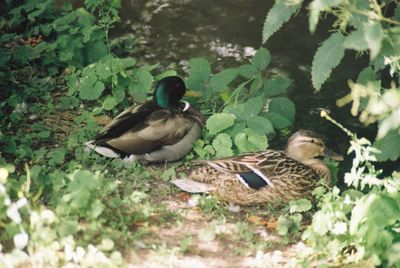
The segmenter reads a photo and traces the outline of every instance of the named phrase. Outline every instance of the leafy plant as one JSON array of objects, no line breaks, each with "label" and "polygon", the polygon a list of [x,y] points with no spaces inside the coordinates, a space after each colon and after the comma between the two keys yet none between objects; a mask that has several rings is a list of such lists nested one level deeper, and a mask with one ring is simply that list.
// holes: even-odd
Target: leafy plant
[{"label": "leafy plant", "polygon": [[[265,70],[271,60],[268,50],[264,48],[260,48],[250,62],[233,69],[225,70],[212,76],[210,64],[204,59],[197,58],[190,61],[191,73],[186,82],[188,87],[202,93],[203,97],[198,102],[199,107],[203,107],[206,101],[208,110],[211,101],[214,113],[207,119],[205,139],[196,142],[194,150],[201,157],[212,155],[219,157],[231,156],[238,153],[267,149],[268,143],[266,136],[275,134],[275,129],[287,128],[293,123],[295,112],[295,107],[292,101],[281,95],[285,94],[293,81],[283,76],[278,76],[268,79],[264,78]],[[233,82],[238,82],[237,86],[229,87]]]},{"label": "leafy plant", "polygon": [[[395,1],[385,1],[339,0],[335,1],[313,0],[309,5],[309,30],[314,32],[320,19],[326,14],[331,14],[336,19],[332,25],[332,34],[323,42],[316,52],[312,65],[311,77],[315,89],[319,90],[329,77],[333,69],[338,66],[346,50],[350,49],[362,53],[369,54],[369,65],[361,71],[356,82],[349,81],[350,93],[336,102],[340,107],[352,102],[351,112],[353,116],[359,115],[360,121],[367,125],[378,122],[377,138],[372,142],[364,138],[359,138],[331,118],[325,112],[321,114],[342,128],[351,138],[349,153],[355,153],[351,170],[345,174],[344,180],[350,189],[341,192],[337,187],[327,193],[315,192],[320,198],[319,211],[315,213],[311,226],[303,233],[303,239],[315,247],[319,254],[324,254],[325,260],[328,264],[366,260],[371,263],[385,267],[398,267],[400,258],[398,249],[399,237],[398,226],[400,221],[399,214],[399,174],[395,171],[392,175],[383,178],[382,171],[375,167],[374,162],[390,160],[395,161],[400,158],[400,125],[399,121],[400,101],[400,90],[398,80],[400,53],[398,49],[400,37],[399,4]],[[304,1],[277,1],[267,16],[264,27],[264,42],[302,5]],[[392,82],[388,83],[379,77],[388,70]],[[274,19],[280,14],[285,14],[281,19]]]}]

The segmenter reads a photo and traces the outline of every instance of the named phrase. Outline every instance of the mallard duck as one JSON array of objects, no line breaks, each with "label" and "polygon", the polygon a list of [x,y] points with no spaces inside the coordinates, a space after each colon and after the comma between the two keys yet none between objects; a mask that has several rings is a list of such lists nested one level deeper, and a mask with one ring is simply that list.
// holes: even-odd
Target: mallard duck
[{"label": "mallard duck", "polygon": [[325,163],[317,157],[327,156],[336,160],[343,160],[340,156],[327,149],[319,135],[311,131],[301,130],[293,134],[288,140],[285,151],[269,150],[216,160],[204,160],[196,161],[204,166],[194,168],[189,174],[187,179],[177,179],[172,182],[182,190],[193,193],[206,192],[215,193],[221,200],[240,205],[247,205],[261,203],[275,204],[301,198],[311,198],[311,194],[321,178],[325,179],[328,184],[331,179],[331,174]]},{"label": "mallard duck", "polygon": [[182,79],[176,76],[171,76],[161,79],[156,85],[153,96],[153,100],[131,107],[122,112],[103,128],[93,141],[86,142],[86,146],[104,156],[112,158],[119,157],[123,157],[127,160],[137,160],[143,163],[147,163],[173,161],[183,158],[191,149],[195,141],[199,138],[205,121],[202,114],[187,102],[179,102],[187,91],[186,87]]}]

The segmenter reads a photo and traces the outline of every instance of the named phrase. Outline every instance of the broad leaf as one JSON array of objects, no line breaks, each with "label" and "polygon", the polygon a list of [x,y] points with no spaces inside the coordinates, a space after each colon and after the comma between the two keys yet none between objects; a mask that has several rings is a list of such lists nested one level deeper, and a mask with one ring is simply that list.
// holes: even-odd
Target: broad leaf
[{"label": "broad leaf", "polygon": [[109,96],[103,101],[102,106],[105,110],[110,110],[114,108],[117,104],[117,102],[115,98],[110,96]]},{"label": "broad leaf", "polygon": [[223,133],[219,133],[213,141],[212,144],[216,152],[216,157],[219,158],[231,156],[233,155],[232,147],[232,143],[231,139],[228,134]]},{"label": "broad leaf", "polygon": [[285,117],[277,113],[273,112],[269,112],[264,116],[273,124],[274,128],[281,129],[288,127],[293,124],[292,123],[291,121],[290,121]]},{"label": "broad leaf", "polygon": [[250,64],[244,64],[239,67],[239,74],[243,76],[248,79],[254,77],[258,72],[257,68],[254,66]]},{"label": "broad leaf", "polygon": [[250,99],[244,104],[243,115],[244,119],[247,120],[251,117],[252,117],[260,113],[262,109],[264,104],[264,100],[262,96],[258,96]]},{"label": "broad leaf", "polygon": [[300,199],[296,200],[293,200],[289,202],[290,212],[291,213],[299,212],[303,212],[307,211],[311,209],[312,205],[310,201],[306,199]]},{"label": "broad leaf", "polygon": [[295,111],[295,105],[292,101],[285,97],[277,97],[272,99],[269,103],[268,110],[270,112],[276,113],[281,115],[288,119],[291,123],[292,122],[294,121]]},{"label": "broad leaf", "polygon": [[385,161],[389,160],[389,159],[393,161],[397,160],[400,156],[400,136],[399,131],[395,130],[390,130],[384,137],[375,141],[374,147],[375,147],[381,150],[381,153],[377,155],[377,159],[380,161]]},{"label": "broad leaf", "polygon": [[129,86],[128,90],[129,94],[133,97],[135,101],[142,102],[146,99],[147,94],[150,90],[153,82],[153,77],[148,71],[141,69],[140,69],[134,74],[133,78],[133,82]]},{"label": "broad leaf", "polygon": [[247,126],[251,129],[257,134],[261,135],[273,133],[275,132],[272,124],[269,120],[264,117],[260,116],[253,116],[248,119],[246,123],[247,123]]},{"label": "broad leaf", "polygon": [[333,34],[327,39],[323,43],[318,49],[314,57],[312,65],[312,84],[316,90],[320,90],[321,86],[327,79],[330,75],[332,71],[340,62],[344,55],[345,50],[343,46],[344,36],[338,32]]},{"label": "broad leaf", "polygon": [[209,117],[206,123],[206,128],[209,130],[211,135],[216,134],[222,131],[223,130],[228,128],[233,125],[235,120],[235,116],[233,114],[221,113],[216,113]]},{"label": "broad leaf", "polygon": [[336,6],[343,2],[343,0],[314,0],[310,5],[309,25],[309,29],[311,33],[314,33],[317,26],[321,10],[322,11],[326,11],[330,8],[334,6]]},{"label": "broad leaf", "polygon": [[270,10],[267,15],[263,28],[262,37],[263,43],[267,42],[267,41],[283,24],[289,20],[292,15],[296,13],[301,5],[301,0],[299,4],[288,5],[286,1],[282,0],[277,0],[273,7]]},{"label": "broad leaf", "polygon": [[81,84],[79,88],[79,97],[84,100],[94,100],[98,99],[101,95],[105,87],[103,82],[99,81],[95,75],[94,76],[94,72],[91,73],[93,74],[89,76],[85,76],[82,80]]},{"label": "broad leaf", "polygon": [[264,96],[268,97],[273,96],[274,96],[287,92],[287,90],[293,82],[293,80],[283,76],[277,76],[264,82],[263,91]]},{"label": "broad leaf", "polygon": [[374,21],[366,24],[364,24],[364,33],[365,39],[369,49],[370,49],[370,58],[373,59],[378,55],[381,49],[382,41],[384,35],[383,32],[382,25],[378,22]]},{"label": "broad leaf", "polygon": [[236,76],[238,72],[238,69],[234,68],[230,68],[223,71],[211,77],[211,78],[208,85],[211,92],[212,93],[220,92],[226,88],[233,80]]},{"label": "broad leaf", "polygon": [[256,53],[252,59],[251,60],[251,64],[257,68],[260,71],[264,70],[268,65],[270,62],[271,57],[269,51],[265,48],[261,47]]},{"label": "broad leaf", "polygon": [[346,36],[344,41],[343,46],[348,49],[353,49],[357,51],[362,51],[368,49],[368,45],[364,37],[364,31],[363,29],[359,29],[354,31],[353,31],[348,35]]},{"label": "broad leaf", "polygon": [[204,90],[205,83],[206,83],[211,75],[211,67],[209,63],[206,59],[202,58],[195,58],[190,60],[189,61],[190,71],[191,69],[190,75],[186,81],[186,85],[189,89],[193,90],[197,90],[201,91]]},{"label": "broad leaf", "polygon": [[256,134],[255,132],[248,128],[246,128],[240,133],[236,135],[235,139],[235,143],[241,153],[254,151],[264,150],[267,148],[268,144],[267,138],[263,135]]}]

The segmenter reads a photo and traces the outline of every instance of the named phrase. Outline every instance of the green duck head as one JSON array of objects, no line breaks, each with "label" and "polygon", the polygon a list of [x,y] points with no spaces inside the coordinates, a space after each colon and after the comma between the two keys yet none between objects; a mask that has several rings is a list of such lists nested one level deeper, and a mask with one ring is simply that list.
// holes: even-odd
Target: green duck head
[{"label": "green duck head", "polygon": [[175,108],[179,106],[180,102],[179,102],[186,92],[186,88],[185,84],[182,79],[176,76],[170,76],[162,79],[157,83],[153,97],[153,99],[160,107],[165,108]]}]

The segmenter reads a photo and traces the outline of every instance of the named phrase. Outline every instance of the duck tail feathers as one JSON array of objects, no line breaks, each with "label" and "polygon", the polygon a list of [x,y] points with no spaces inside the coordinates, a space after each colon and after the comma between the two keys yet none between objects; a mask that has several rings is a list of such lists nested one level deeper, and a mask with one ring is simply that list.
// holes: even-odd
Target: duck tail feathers
[{"label": "duck tail feathers", "polygon": [[171,181],[172,183],[182,190],[191,193],[206,193],[211,191],[214,190],[213,187],[207,184],[202,183],[187,179],[176,179]]},{"label": "duck tail feathers", "polygon": [[109,158],[115,158],[120,157],[118,154],[111,149],[106,147],[98,146],[94,144],[94,140],[92,140],[87,142],[83,145],[88,149],[93,150],[102,155]]}]

